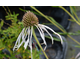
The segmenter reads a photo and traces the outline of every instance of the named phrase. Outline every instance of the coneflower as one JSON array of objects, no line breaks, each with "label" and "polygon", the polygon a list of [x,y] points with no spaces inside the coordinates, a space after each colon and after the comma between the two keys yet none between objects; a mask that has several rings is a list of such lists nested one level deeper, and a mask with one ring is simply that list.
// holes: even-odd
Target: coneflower
[{"label": "coneflower", "polygon": [[[44,49],[44,51],[46,48],[47,47],[47,44],[45,40],[45,34],[44,34],[44,31],[47,33],[48,33],[52,40],[52,44],[53,44],[53,38],[52,35],[49,33],[47,29],[48,29],[60,37],[59,38],[61,39],[61,43],[63,44],[63,41],[61,37],[58,33],[55,32],[54,30],[53,30],[51,28],[45,25],[42,24],[39,24],[39,21],[36,15],[33,13],[29,11],[27,11],[27,13],[25,13],[22,20],[24,27],[23,29],[19,35],[16,41],[15,46],[14,45],[13,52],[15,49],[18,50],[19,48],[23,43],[26,43],[24,44],[24,47],[26,49],[28,45],[30,47],[30,51],[31,51],[31,58],[32,58],[32,32],[33,32],[33,26],[35,26],[38,30],[42,39],[43,39],[43,43],[46,45]],[[27,38],[27,40],[25,40]],[[21,41],[21,39],[23,40]],[[27,37],[28,37],[28,38]],[[21,42],[20,41],[21,41]]]}]

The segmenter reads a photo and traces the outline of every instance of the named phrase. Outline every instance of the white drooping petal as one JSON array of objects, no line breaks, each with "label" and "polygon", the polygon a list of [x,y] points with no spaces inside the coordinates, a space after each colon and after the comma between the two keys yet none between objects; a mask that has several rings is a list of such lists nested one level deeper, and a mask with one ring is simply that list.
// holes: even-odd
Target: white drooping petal
[{"label": "white drooping petal", "polygon": [[30,28],[29,26],[27,33],[28,33],[28,38],[26,42],[25,40],[24,48],[26,49],[30,40]]},{"label": "white drooping petal", "polygon": [[39,26],[36,26],[43,40],[46,46],[46,42],[44,37],[44,33],[42,32],[41,31],[38,27]]},{"label": "white drooping petal", "polygon": [[[16,41],[15,45],[13,49],[13,51],[19,47],[17,46],[21,43],[20,42],[24,29],[26,28],[23,28],[23,29],[19,35]],[[17,45],[17,43],[18,43],[18,44]]]},{"label": "white drooping petal", "polygon": [[62,45],[63,43],[63,41],[61,36],[49,27],[45,25],[39,24],[37,25],[39,25],[46,28],[50,30],[57,35],[58,35],[61,40]]},{"label": "white drooping petal", "polygon": [[36,26],[40,34],[42,39],[43,39],[44,43],[42,43],[46,45],[44,49],[45,50],[47,46],[45,39],[44,33],[42,29],[40,28],[37,27],[39,26],[34,25]]},{"label": "white drooping petal", "polygon": [[25,39],[23,40],[27,40],[26,39],[28,35],[27,31],[28,33],[28,28],[26,28],[26,30],[24,32],[24,37]]},{"label": "white drooping petal", "polygon": [[[25,41],[25,40],[27,36],[27,34],[25,34],[25,33],[27,29],[25,28],[23,32],[22,33],[22,41],[26,42]],[[25,29],[26,29],[26,30],[25,31]]]},{"label": "white drooping petal", "polygon": [[32,53],[32,38],[33,26],[31,27],[31,31],[30,40],[29,45],[31,53],[31,58],[33,58]]},{"label": "white drooping petal", "polygon": [[18,50],[18,46],[14,46],[13,51],[16,49],[17,50]]},{"label": "white drooping petal", "polygon": [[25,28],[23,28],[23,29],[18,37],[18,38],[17,41],[18,39],[18,44],[20,44],[21,37],[23,36]]},{"label": "white drooping petal", "polygon": [[23,41],[18,45],[18,50],[19,48],[24,42],[25,41]]},{"label": "white drooping petal", "polygon": [[26,42],[25,40],[24,48],[26,49],[28,45],[29,41],[29,37]]},{"label": "white drooping petal", "polygon": [[50,34],[48,35],[50,36],[52,40],[52,45],[53,43],[53,39],[52,35],[48,32],[46,28],[42,27],[41,28],[48,33],[46,34]]},{"label": "white drooping petal", "polygon": [[43,41],[45,42],[40,45],[45,44],[46,46],[44,48],[45,51],[47,46],[45,39],[44,31],[43,31],[41,26],[37,26],[39,27],[41,32],[42,32],[44,39]]}]

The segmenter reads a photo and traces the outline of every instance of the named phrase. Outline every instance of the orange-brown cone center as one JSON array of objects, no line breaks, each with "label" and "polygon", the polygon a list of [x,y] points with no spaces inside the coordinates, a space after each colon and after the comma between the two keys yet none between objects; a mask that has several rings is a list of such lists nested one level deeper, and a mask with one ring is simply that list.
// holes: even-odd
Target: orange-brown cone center
[{"label": "orange-brown cone center", "polygon": [[38,20],[37,16],[33,13],[29,11],[26,11],[28,12],[24,14],[23,17],[22,21],[24,26],[24,27],[33,26],[38,24]]}]

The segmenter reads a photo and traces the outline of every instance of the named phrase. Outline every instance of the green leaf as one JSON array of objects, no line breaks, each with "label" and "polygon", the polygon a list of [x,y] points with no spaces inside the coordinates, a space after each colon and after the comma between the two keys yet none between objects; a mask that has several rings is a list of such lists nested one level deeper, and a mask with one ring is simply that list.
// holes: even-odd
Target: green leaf
[{"label": "green leaf", "polygon": [[21,8],[18,9],[24,12],[25,12],[27,11]]},{"label": "green leaf", "polygon": [[24,24],[22,22],[18,22],[18,24]]},{"label": "green leaf", "polygon": [[3,25],[3,19],[1,22],[1,28]]},{"label": "green leaf", "polygon": [[76,46],[74,47],[80,48],[80,46]]},{"label": "green leaf", "polygon": [[[75,6],[71,6],[70,9],[71,14],[74,15],[75,12],[76,14],[76,10]],[[74,9],[74,13],[73,11]]]},{"label": "green leaf", "polygon": [[70,21],[75,22],[73,19],[67,19]]}]

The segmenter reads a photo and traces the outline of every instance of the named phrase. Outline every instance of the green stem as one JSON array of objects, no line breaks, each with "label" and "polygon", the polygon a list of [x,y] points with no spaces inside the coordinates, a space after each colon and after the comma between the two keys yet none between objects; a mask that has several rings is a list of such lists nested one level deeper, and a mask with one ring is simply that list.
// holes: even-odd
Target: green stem
[{"label": "green stem", "polygon": [[66,35],[78,44],[80,45],[80,43],[69,35]]},{"label": "green stem", "polygon": [[39,42],[36,36],[34,29],[33,30],[33,35],[37,43],[44,54],[46,58],[47,60],[48,58],[42,47]]},{"label": "green stem", "polygon": [[73,13],[79,22],[80,22],[80,21],[77,15],[74,11],[72,7],[70,6],[71,9]]}]

